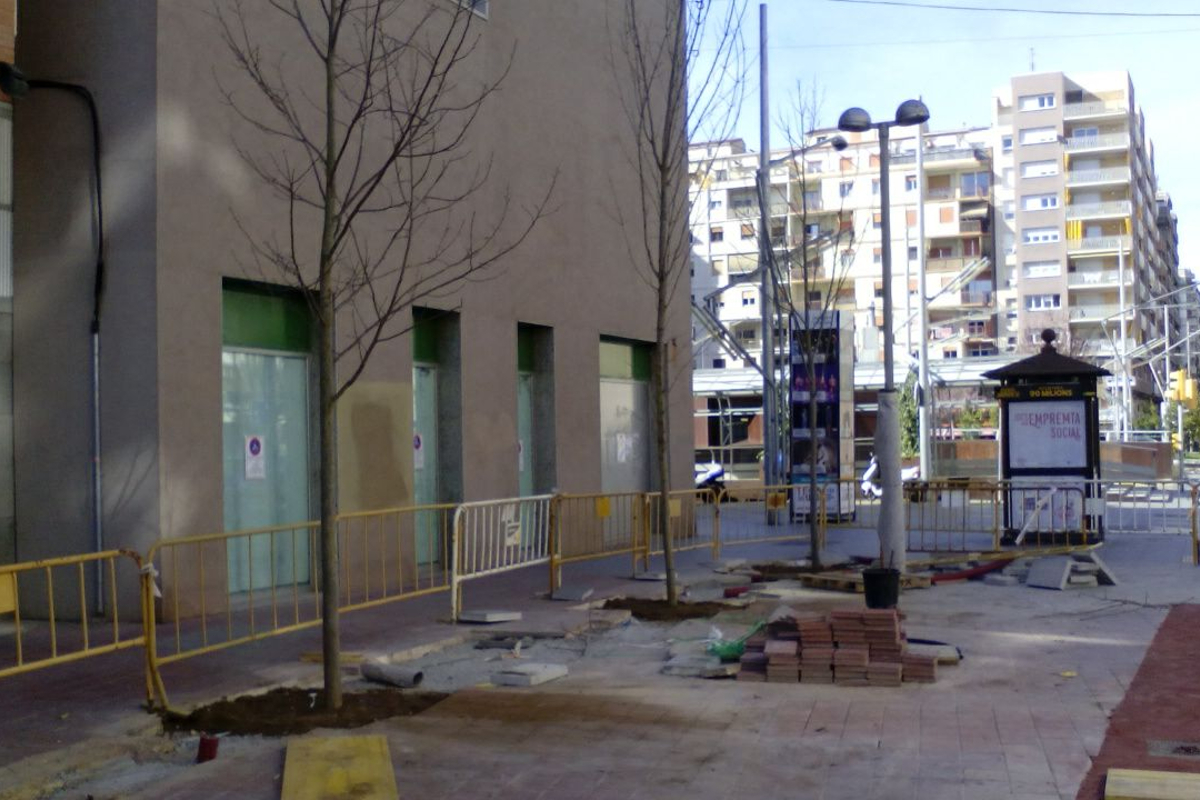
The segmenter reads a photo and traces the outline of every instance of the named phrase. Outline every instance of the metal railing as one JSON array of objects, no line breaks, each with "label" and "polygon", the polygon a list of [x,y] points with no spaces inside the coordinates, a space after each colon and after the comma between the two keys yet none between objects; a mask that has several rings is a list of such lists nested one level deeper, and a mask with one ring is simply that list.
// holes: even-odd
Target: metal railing
[{"label": "metal railing", "polygon": [[[160,668],[176,661],[318,625],[322,619],[319,559],[319,522],[308,522],[242,531],[160,540],[149,550],[143,589],[149,699],[165,708],[169,704]],[[447,590],[450,585],[449,550],[453,505],[429,505],[340,515],[337,519],[339,578],[339,613]],[[158,602],[154,575],[161,575],[166,591]]]},{"label": "metal railing", "polygon": [[[140,629],[135,636],[122,630],[119,583],[135,584],[143,562],[138,554],[128,550],[111,550],[0,566],[0,618],[12,614],[14,637],[0,637],[0,678],[142,645],[145,639]],[[100,618],[98,604],[102,596],[107,607]],[[126,581],[120,573],[131,569],[135,572]],[[104,587],[98,592],[96,582],[99,576]]]},{"label": "metal railing", "polygon": [[638,492],[621,493],[571,494],[555,496],[552,516],[555,522],[552,532],[550,591],[555,591],[561,584],[561,566],[566,564],[625,554],[631,555],[631,574],[636,573],[639,559],[643,559],[648,540],[649,511],[646,495]]},{"label": "metal railing", "polygon": [[1099,115],[1120,114],[1126,113],[1126,107],[1122,101],[1092,101],[1063,104],[1063,119],[1068,119]]},{"label": "metal railing", "polygon": [[[706,548],[711,549],[714,559],[719,554],[720,542],[720,505],[717,501],[717,492],[711,489],[674,490],[668,493],[668,507],[666,511],[666,535],[670,537],[674,552]],[[648,527],[647,545],[643,552],[643,565],[648,568],[650,557],[664,553],[663,535],[659,528],[663,511],[661,494],[657,492],[647,493]]]},{"label": "metal railing", "polygon": [[1129,133],[1112,133],[1086,136],[1074,136],[1067,139],[1066,148],[1068,152],[1098,149],[1121,148],[1128,148],[1130,141]]},{"label": "metal railing", "polygon": [[717,553],[722,546],[769,542],[800,542],[809,540],[810,528],[807,518],[809,507],[806,494],[800,503],[797,493],[809,487],[782,485],[768,487],[758,486],[739,486],[726,484],[719,497],[720,528]]},{"label": "metal railing", "polygon": [[1131,237],[1127,235],[1113,235],[1105,236],[1088,237],[1080,239],[1067,239],[1067,252],[1098,250],[1104,251],[1111,250],[1129,250],[1131,243]]},{"label": "metal railing", "polygon": [[450,581],[453,620],[458,620],[462,609],[462,585],[465,581],[551,561],[551,533],[555,524],[552,518],[554,494],[464,503],[455,510],[452,543]]}]

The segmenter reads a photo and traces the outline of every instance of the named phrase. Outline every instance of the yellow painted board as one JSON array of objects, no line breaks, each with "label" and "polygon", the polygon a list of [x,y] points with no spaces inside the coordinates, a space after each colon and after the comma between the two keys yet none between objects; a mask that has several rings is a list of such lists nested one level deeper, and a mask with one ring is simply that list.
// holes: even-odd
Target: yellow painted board
[{"label": "yellow painted board", "polygon": [[1198,800],[1200,796],[1200,774],[1175,772],[1126,769],[1108,769],[1105,792],[1105,800]]},{"label": "yellow painted board", "polygon": [[15,578],[12,573],[2,573],[0,576],[0,614],[13,613],[16,607],[16,593]]},{"label": "yellow painted board", "polygon": [[281,800],[399,800],[391,758],[386,737],[377,736],[313,737],[293,740],[288,742]]},{"label": "yellow painted board", "polygon": [[608,497],[600,497],[595,499],[595,509],[596,517],[600,519],[604,519],[609,517],[611,513],[610,500]]},{"label": "yellow painted board", "polygon": [[682,514],[682,501],[678,498],[672,498],[668,500],[669,510],[669,516],[672,518],[679,518]]}]

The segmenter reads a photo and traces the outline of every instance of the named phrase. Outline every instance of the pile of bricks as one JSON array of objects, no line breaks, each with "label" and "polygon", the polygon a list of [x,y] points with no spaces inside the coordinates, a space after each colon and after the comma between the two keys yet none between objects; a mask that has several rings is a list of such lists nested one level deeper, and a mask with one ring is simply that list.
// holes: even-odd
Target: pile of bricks
[{"label": "pile of bricks", "polygon": [[894,609],[835,610],[826,616],[796,614],[791,609],[781,608],[770,619],[764,632],[748,638],[737,679],[743,681],[828,684],[847,686],[898,686],[903,682],[933,682],[937,679],[936,658],[907,652],[902,613]]}]

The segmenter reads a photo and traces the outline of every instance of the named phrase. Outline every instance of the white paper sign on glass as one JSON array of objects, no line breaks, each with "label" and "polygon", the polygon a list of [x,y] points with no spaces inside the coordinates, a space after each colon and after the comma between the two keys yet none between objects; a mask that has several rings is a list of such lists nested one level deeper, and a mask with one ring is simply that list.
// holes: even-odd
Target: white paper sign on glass
[{"label": "white paper sign on glass", "polygon": [[261,435],[250,435],[245,437],[244,464],[244,475],[246,480],[261,480],[266,478],[265,442]]},{"label": "white paper sign on glass", "polygon": [[1083,468],[1087,465],[1086,411],[1085,400],[1072,401],[1045,401],[1011,402],[1008,407],[1008,448],[1010,469],[1045,468]]}]

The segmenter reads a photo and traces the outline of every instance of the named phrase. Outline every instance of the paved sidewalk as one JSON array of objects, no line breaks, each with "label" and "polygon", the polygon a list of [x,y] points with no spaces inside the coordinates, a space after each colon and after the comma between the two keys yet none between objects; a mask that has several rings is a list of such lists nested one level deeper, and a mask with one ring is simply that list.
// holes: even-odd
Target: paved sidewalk
[{"label": "paved sidewalk", "polygon": [[[762,685],[669,678],[657,673],[666,649],[665,626],[635,625],[610,637],[590,637],[566,679],[532,690],[466,690],[418,717],[381,722],[365,730],[387,735],[403,797],[585,798],[726,798],[732,793],[836,799],[841,798],[1074,798],[1103,741],[1109,714],[1119,705],[1168,606],[1200,597],[1200,573],[1184,562],[1188,544],[1181,536],[1113,537],[1102,552],[1122,580],[1121,586],[1061,592],[957,582],[903,595],[910,636],[953,642],[967,654],[961,666],[943,669],[938,684],[897,689]],[[206,797],[277,797],[284,741],[252,737],[223,740],[218,761],[193,767],[194,741],[145,736],[148,717],[138,710],[142,681],[135,653],[118,655],[0,682],[0,730],[0,739],[31,760],[0,751],[13,780],[23,780],[48,762],[66,763],[63,747],[92,748],[98,737],[126,745],[89,762],[94,777],[75,780],[57,796]],[[193,659],[165,668],[167,686],[176,705],[283,681],[319,681],[319,668],[299,661],[300,653],[319,648],[319,634],[312,630]],[[345,616],[345,648],[381,654],[461,632],[436,621],[448,613],[449,597],[442,594]],[[544,615],[566,607],[535,598],[544,588],[545,569],[537,568],[467,584],[466,606],[508,607]],[[571,566],[566,579],[595,587],[598,595],[661,592],[661,585],[626,580],[627,559]],[[728,550],[726,557],[791,558],[803,554],[800,546],[760,545]],[[842,552],[872,552],[871,536],[838,531],[831,546]],[[813,591],[811,602],[823,607],[862,604],[855,596]],[[705,553],[691,552],[680,560],[688,576],[702,578]]]}]

